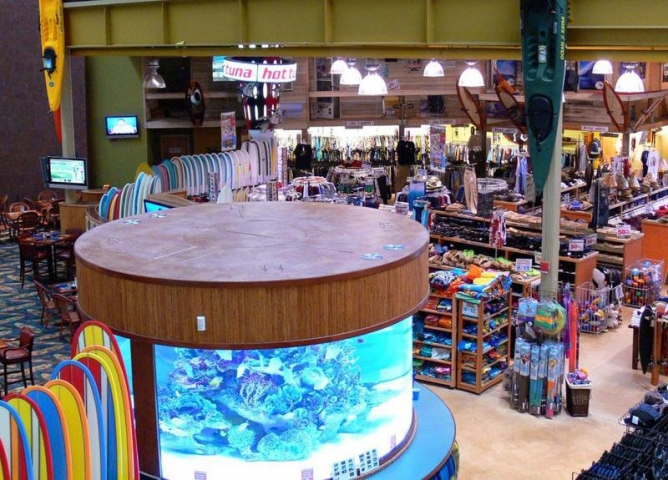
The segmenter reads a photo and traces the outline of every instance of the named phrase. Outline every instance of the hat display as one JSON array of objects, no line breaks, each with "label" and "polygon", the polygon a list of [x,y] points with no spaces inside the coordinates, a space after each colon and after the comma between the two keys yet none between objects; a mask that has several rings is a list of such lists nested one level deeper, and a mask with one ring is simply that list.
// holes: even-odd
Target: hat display
[{"label": "hat display", "polygon": [[427,191],[434,191],[439,190],[443,188],[443,185],[441,181],[438,177],[434,176],[428,176],[427,179],[426,183],[426,187]]}]

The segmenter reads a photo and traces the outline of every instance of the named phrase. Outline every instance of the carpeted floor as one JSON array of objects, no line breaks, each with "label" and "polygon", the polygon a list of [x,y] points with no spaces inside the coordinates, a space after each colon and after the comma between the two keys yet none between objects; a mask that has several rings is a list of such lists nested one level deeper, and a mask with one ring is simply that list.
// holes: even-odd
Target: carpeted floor
[{"label": "carpeted floor", "polygon": [[[59,326],[55,324],[50,324],[47,330],[40,324],[41,306],[29,273],[26,278],[25,287],[21,289],[19,273],[19,263],[18,244],[3,238],[0,242],[0,338],[16,338],[21,327],[29,325],[35,332],[35,339],[33,355],[33,364],[36,384],[44,384],[49,380],[53,366],[62,360],[70,358],[69,336],[65,336],[63,341],[59,336]],[[10,391],[20,391],[23,387],[22,382],[10,384]]]}]

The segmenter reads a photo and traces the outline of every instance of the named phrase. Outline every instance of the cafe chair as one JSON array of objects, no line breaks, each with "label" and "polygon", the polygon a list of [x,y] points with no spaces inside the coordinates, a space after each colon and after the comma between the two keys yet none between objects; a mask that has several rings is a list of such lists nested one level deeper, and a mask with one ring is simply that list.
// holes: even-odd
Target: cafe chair
[{"label": "cafe chair", "polygon": [[23,202],[29,206],[29,210],[33,210],[38,211],[41,209],[40,206],[36,205],[38,204],[30,198],[28,197],[24,197],[23,200]]},{"label": "cafe chair", "polygon": [[41,191],[40,191],[37,197],[37,202],[43,204],[47,204],[51,203],[58,198],[58,196],[55,191],[46,189]]},{"label": "cafe chair", "polygon": [[24,202],[14,202],[9,205],[8,212],[24,212],[30,210],[30,209],[29,205]]},{"label": "cafe chair", "polygon": [[51,228],[58,229],[60,228],[60,206],[63,200],[54,200],[48,208],[49,218],[49,224]]},{"label": "cafe chair", "polygon": [[53,293],[52,296],[55,303],[59,311],[60,317],[60,338],[63,339],[63,330],[66,325],[69,326],[70,339],[72,339],[76,328],[80,325],[81,321],[78,310],[76,301],[73,297],[64,295],[57,293]]},{"label": "cafe chair", "polygon": [[3,212],[0,210],[0,238],[7,236],[11,241],[14,237],[14,233],[12,228],[5,217]]},{"label": "cafe chair", "polygon": [[[3,366],[4,388],[4,394],[7,395],[8,391],[8,385],[22,380],[24,387],[28,388],[25,369],[26,365],[29,367],[30,379],[31,384],[34,385],[34,380],[32,360],[32,356],[34,340],[34,331],[28,327],[21,327],[19,338],[11,339],[1,339],[5,346],[0,349],[0,362]],[[21,380],[9,380],[9,375],[21,373]],[[10,371],[8,367],[17,367]]]},{"label": "cafe chair", "polygon": [[46,264],[49,278],[53,278],[53,271],[52,256],[49,249],[42,248],[29,240],[30,234],[25,234],[18,238],[19,248],[20,270],[21,289],[24,285],[26,272],[30,267],[34,279],[39,277],[41,272],[40,266]]},{"label": "cafe chair", "polygon": [[37,212],[33,211],[26,211],[21,213],[16,223],[17,236],[25,233],[34,233],[42,226],[41,221],[41,217]]},{"label": "cafe chair", "polygon": [[66,279],[70,280],[75,277],[76,265],[76,259],[74,249],[74,245],[79,236],[84,233],[83,230],[76,228],[69,228],[65,232],[67,239],[57,243],[55,247],[55,266],[57,272],[58,268],[58,264],[62,262],[66,273]]},{"label": "cafe chair", "polygon": [[40,321],[47,329],[49,325],[49,321],[53,318],[57,318],[59,314],[59,310],[54,300],[51,292],[45,285],[38,281],[34,280],[35,287],[42,307]]}]

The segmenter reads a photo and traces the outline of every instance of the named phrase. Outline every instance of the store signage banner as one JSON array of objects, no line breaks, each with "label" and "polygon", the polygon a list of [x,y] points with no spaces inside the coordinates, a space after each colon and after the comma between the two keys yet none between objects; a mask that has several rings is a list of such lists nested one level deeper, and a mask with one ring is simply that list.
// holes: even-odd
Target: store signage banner
[{"label": "store signage banner", "polygon": [[446,137],[446,131],[444,127],[434,125],[430,125],[430,135],[429,139],[430,143],[430,163],[432,168],[437,169],[445,169],[445,157],[444,152]]},{"label": "store signage banner", "polygon": [[236,123],[235,112],[222,112],[220,117],[221,121],[221,151],[235,150],[237,146]]},{"label": "store signage banner", "polygon": [[586,131],[604,133],[608,132],[609,130],[607,126],[597,126],[585,125],[581,125],[579,130]]},{"label": "store signage banner", "polygon": [[223,67],[223,75],[231,79],[248,82],[275,83],[282,83],[295,81],[296,77],[297,67],[296,63],[264,64],[260,64],[240,61],[226,58]]}]

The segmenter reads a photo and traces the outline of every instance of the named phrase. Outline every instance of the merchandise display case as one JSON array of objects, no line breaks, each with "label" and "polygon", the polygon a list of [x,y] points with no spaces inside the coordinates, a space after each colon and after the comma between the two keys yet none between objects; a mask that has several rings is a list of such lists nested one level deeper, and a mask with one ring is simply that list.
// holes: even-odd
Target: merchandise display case
[{"label": "merchandise display case", "polygon": [[428,301],[413,318],[413,366],[415,373],[415,379],[449,387],[456,387],[456,345],[452,345],[457,336],[457,321],[455,302],[453,297],[432,293]]},{"label": "merchandise display case", "polygon": [[509,364],[509,349],[510,330],[509,311],[510,293],[500,296],[478,301],[471,299],[464,299],[458,298],[457,310],[461,326],[458,331],[457,364],[457,388],[479,394],[501,381],[503,377],[503,373]]}]

